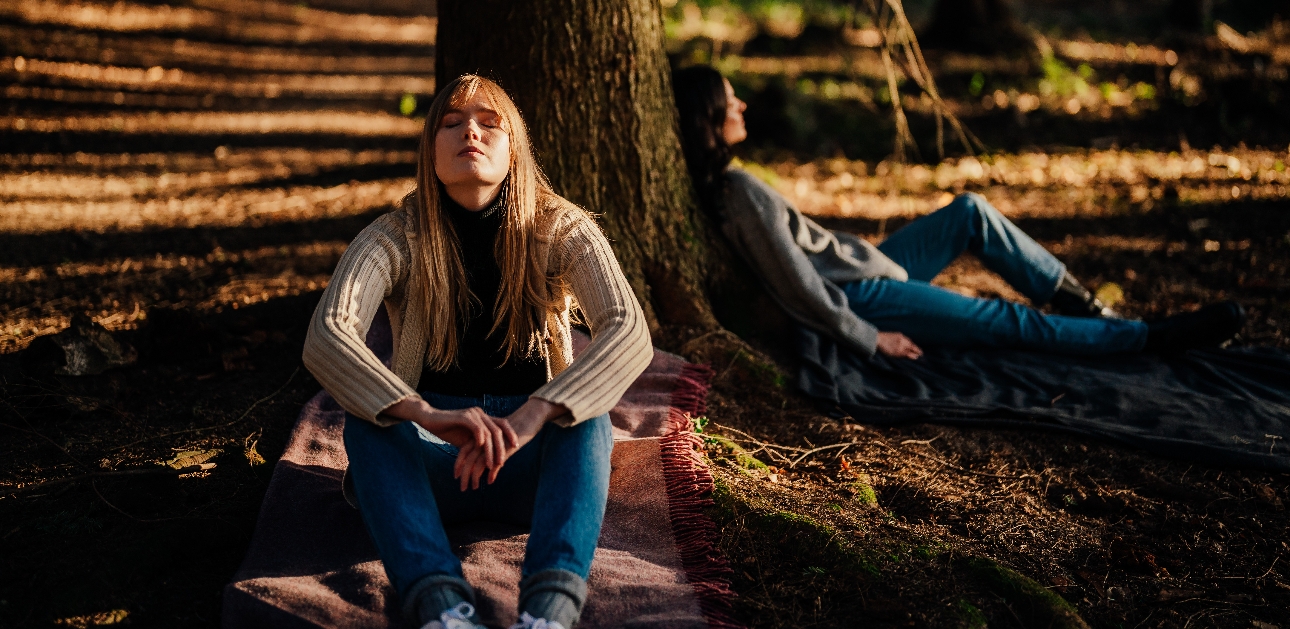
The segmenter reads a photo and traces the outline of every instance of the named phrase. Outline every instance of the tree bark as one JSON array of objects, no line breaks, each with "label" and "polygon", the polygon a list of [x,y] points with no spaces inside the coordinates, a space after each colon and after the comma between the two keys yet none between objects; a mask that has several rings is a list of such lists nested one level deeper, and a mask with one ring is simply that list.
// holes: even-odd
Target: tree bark
[{"label": "tree bark", "polygon": [[712,330],[718,327],[704,286],[728,272],[712,229],[698,210],[680,144],[658,0],[439,0],[436,72],[439,86],[464,73],[477,73],[496,80],[512,95],[529,125],[538,159],[559,194],[597,215],[655,331],[660,324]]}]

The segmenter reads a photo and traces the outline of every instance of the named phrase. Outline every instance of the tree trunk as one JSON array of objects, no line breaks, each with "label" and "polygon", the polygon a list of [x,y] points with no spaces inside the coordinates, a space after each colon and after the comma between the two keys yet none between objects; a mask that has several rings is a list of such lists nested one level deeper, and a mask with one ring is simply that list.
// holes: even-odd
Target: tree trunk
[{"label": "tree trunk", "polygon": [[713,330],[718,326],[704,288],[710,279],[726,273],[719,246],[714,248],[713,232],[698,210],[680,144],[658,0],[440,0],[436,66],[439,86],[461,74],[474,72],[495,79],[512,95],[530,127],[537,158],[560,195],[598,215],[621,264],[656,332],[660,324]]},{"label": "tree trunk", "polygon": [[1017,20],[1007,0],[938,0],[933,10],[932,19],[919,37],[920,45],[930,49],[942,49],[984,54],[1016,51],[1034,48],[1034,43]]}]

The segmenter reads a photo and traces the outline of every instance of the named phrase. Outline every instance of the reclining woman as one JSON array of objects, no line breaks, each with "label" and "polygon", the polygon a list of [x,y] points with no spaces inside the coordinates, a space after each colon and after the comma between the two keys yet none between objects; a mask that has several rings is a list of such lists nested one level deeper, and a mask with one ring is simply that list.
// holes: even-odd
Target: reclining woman
[{"label": "reclining woman", "polygon": [[[915,359],[923,354],[918,344],[1018,348],[1057,353],[1091,355],[1144,351],[1170,351],[1218,345],[1234,336],[1244,324],[1244,311],[1238,303],[1225,302],[1151,323],[1116,318],[1069,274],[1064,265],[977,194],[961,194],[948,205],[901,228],[876,247],[852,234],[830,232],[806,217],[777,192],[741,168],[731,167],[731,146],[747,138],[742,114],[747,105],[737,98],[729,82],[711,67],[693,66],[674,73],[674,85],[686,160],[705,210],[790,316],[865,357],[878,352],[891,357]],[[1009,301],[972,298],[931,285],[930,281],[966,249],[1038,306],[1051,304],[1057,316]]]},{"label": "reclining woman", "polygon": [[[344,439],[357,506],[409,620],[426,629],[470,629],[478,626],[474,594],[451,547],[443,525],[478,519],[531,527],[520,583],[520,627],[571,628],[580,614],[607,499],[612,438],[608,412],[653,357],[645,318],[602,232],[587,213],[554,193],[533,157],[526,128],[514,103],[494,81],[468,74],[445,85],[431,105],[420,142],[416,192],[405,197],[401,210],[384,215],[362,231],[343,255],[313,317],[304,352],[305,365],[347,412]],[[387,368],[364,343],[365,336],[381,303],[386,306],[393,335],[392,368]],[[576,306],[594,338],[575,360],[572,353],[570,316]]]}]

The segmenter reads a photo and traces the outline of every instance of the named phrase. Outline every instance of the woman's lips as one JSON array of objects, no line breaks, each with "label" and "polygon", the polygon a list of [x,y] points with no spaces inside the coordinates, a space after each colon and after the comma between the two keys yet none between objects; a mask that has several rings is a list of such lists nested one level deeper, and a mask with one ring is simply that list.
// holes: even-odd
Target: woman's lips
[{"label": "woman's lips", "polygon": [[469,146],[458,152],[457,156],[465,156],[474,153],[476,153],[480,155],[484,155],[483,151],[473,146]]}]

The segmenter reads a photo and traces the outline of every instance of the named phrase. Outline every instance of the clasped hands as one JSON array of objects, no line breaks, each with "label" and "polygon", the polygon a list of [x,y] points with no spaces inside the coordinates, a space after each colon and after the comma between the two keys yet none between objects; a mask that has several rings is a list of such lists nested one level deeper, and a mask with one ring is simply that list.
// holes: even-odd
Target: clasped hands
[{"label": "clasped hands", "polygon": [[568,412],[564,406],[531,397],[522,406],[507,417],[493,417],[478,407],[455,410],[435,409],[419,398],[405,399],[386,409],[383,414],[415,423],[460,450],[454,466],[454,478],[459,480],[461,490],[477,489],[486,472],[490,484],[494,481],[505,462],[513,453],[531,441],[548,421]]}]

